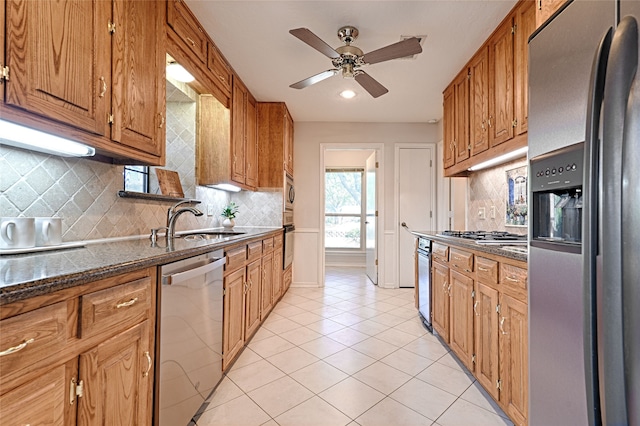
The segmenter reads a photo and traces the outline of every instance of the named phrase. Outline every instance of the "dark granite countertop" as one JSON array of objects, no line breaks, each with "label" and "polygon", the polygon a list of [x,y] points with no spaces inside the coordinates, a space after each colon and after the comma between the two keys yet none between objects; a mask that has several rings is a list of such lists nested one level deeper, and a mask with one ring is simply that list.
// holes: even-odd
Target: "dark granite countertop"
[{"label": "dark granite countertop", "polygon": [[28,254],[6,255],[0,256],[0,305],[14,302],[95,281],[142,268],[170,263],[174,261],[209,252],[226,246],[272,233],[283,228],[269,227],[237,227],[233,229],[244,234],[209,240],[175,238],[174,243],[168,247],[164,237],[160,237],[154,247],[148,237],[133,237],[129,239],[109,239],[102,242],[88,242],[85,247],[58,250]]},{"label": "dark granite countertop", "polygon": [[457,237],[440,236],[437,231],[421,231],[411,230],[410,232],[415,236],[428,238],[433,241],[441,242],[445,244],[468,248],[477,251],[491,254],[519,261],[527,262],[529,254],[510,250],[508,244],[502,245],[486,245],[478,244],[473,240]]}]

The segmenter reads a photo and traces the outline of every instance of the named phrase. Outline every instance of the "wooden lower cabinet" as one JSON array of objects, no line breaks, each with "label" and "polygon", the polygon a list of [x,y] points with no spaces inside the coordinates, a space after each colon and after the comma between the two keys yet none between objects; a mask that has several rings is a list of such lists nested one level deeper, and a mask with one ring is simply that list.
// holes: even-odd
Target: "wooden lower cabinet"
[{"label": "wooden lower cabinet", "polygon": [[450,347],[462,362],[470,371],[474,372],[473,357],[474,352],[473,327],[473,302],[474,280],[451,269],[450,274],[450,283],[451,287],[450,294]]},{"label": "wooden lower cabinet", "polygon": [[433,327],[445,342],[449,343],[450,339],[450,320],[449,273],[449,268],[439,263],[434,262],[432,267],[433,291],[432,297],[433,303],[433,316],[432,321]]},{"label": "wooden lower cabinet", "polygon": [[[152,421],[154,367],[156,267],[152,267],[123,274],[3,306],[0,322],[0,424],[5,425],[129,425],[150,425]],[[82,314],[90,311],[93,322]]]},{"label": "wooden lower cabinet", "polygon": [[475,288],[475,294],[474,311],[475,319],[474,324],[476,364],[475,365],[475,376],[480,383],[489,393],[495,400],[499,400],[499,390],[497,386],[499,378],[499,357],[498,314],[495,309],[498,305],[498,291],[490,286],[476,281]]},{"label": "wooden lower cabinet", "polygon": [[153,381],[150,336],[152,329],[151,322],[147,320],[100,344],[91,350],[80,355],[80,364],[79,375],[82,379],[82,397],[78,399],[78,425],[151,425],[151,416]]},{"label": "wooden lower cabinet", "polygon": [[245,294],[245,339],[250,337],[256,331],[260,324],[261,316],[260,317],[261,307],[261,261],[259,259],[254,261],[247,266],[247,280]]},{"label": "wooden lower cabinet", "polygon": [[273,274],[272,297],[274,305],[279,299],[283,293],[283,271],[282,267],[283,263],[283,250],[281,246],[279,249],[274,250],[273,257]]},{"label": "wooden lower cabinet", "polygon": [[244,326],[245,304],[245,292],[246,272],[245,268],[241,268],[225,277],[224,282],[224,306],[223,345],[223,369],[226,369],[231,362],[244,345]]},{"label": "wooden lower cabinet", "polygon": [[261,320],[264,320],[273,307],[274,301],[272,296],[273,294],[273,253],[271,252],[262,257],[262,299]]},{"label": "wooden lower cabinet", "polygon": [[500,403],[504,410],[517,425],[527,424],[528,412],[528,305],[506,294],[500,294],[500,320],[499,324],[500,330]]}]

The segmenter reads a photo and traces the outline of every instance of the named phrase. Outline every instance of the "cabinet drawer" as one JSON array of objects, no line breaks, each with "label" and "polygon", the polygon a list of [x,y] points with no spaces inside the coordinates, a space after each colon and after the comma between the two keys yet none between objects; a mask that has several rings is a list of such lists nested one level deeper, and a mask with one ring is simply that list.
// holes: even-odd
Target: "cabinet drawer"
[{"label": "cabinet drawer", "polygon": [[211,43],[208,44],[207,64],[208,68],[214,76],[215,80],[227,95],[230,95],[231,89],[232,73],[230,68],[216,47]]},{"label": "cabinet drawer", "polygon": [[473,254],[471,253],[453,248],[450,248],[450,266],[454,269],[463,272],[469,273],[473,272]]},{"label": "cabinet drawer", "polygon": [[500,283],[504,288],[506,290],[512,290],[514,294],[520,295],[521,300],[526,300],[527,294],[527,269],[500,262]]},{"label": "cabinet drawer", "polygon": [[232,249],[226,251],[226,256],[227,260],[225,268],[225,272],[229,272],[233,271],[238,268],[244,266],[247,258],[247,247],[243,245],[243,246]]},{"label": "cabinet drawer", "polygon": [[188,47],[199,61],[204,61],[207,56],[207,39],[205,33],[182,0],[170,0],[167,4],[167,23],[172,28],[175,33]]},{"label": "cabinet drawer", "polygon": [[247,258],[248,262],[250,262],[260,258],[262,256],[263,246],[262,241],[258,241],[250,243],[247,246]]},{"label": "cabinet drawer", "polygon": [[20,371],[43,359],[51,359],[52,363],[56,359],[55,355],[63,349],[70,334],[67,321],[69,315],[67,302],[64,301],[0,321],[0,377],[7,379],[10,374],[12,378]]},{"label": "cabinet drawer", "polygon": [[273,240],[274,240],[274,249],[276,249],[282,247],[283,247],[283,234],[281,233],[277,235],[276,235]]},{"label": "cabinet drawer", "polygon": [[486,283],[491,283],[498,284],[498,274],[499,270],[498,266],[498,262],[488,259],[482,257],[476,256],[475,263],[476,261],[476,280]]},{"label": "cabinet drawer", "polygon": [[449,247],[435,242],[433,242],[432,245],[432,255],[434,259],[439,261],[442,262],[447,263],[449,259]]},{"label": "cabinet drawer", "polygon": [[151,287],[151,278],[143,278],[137,280],[81,296],[80,338],[86,338],[98,334],[116,332],[138,323],[149,317],[152,300]]},{"label": "cabinet drawer", "polygon": [[270,252],[273,250],[274,246],[274,242],[273,238],[266,238],[268,239],[263,239],[262,243],[263,245],[263,252],[266,253]]}]

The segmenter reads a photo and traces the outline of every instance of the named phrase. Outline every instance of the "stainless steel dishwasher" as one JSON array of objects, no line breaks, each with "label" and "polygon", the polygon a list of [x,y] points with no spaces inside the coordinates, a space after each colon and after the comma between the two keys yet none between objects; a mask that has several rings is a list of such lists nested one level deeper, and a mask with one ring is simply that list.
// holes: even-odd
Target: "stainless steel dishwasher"
[{"label": "stainless steel dishwasher", "polygon": [[154,423],[162,426],[187,425],[194,416],[199,415],[200,407],[221,380],[222,376],[223,304],[223,268],[225,261],[223,250],[217,250],[209,253],[164,265],[160,268],[161,284],[158,294],[160,311],[159,316],[159,326],[158,380],[156,388],[156,415],[159,420]]}]

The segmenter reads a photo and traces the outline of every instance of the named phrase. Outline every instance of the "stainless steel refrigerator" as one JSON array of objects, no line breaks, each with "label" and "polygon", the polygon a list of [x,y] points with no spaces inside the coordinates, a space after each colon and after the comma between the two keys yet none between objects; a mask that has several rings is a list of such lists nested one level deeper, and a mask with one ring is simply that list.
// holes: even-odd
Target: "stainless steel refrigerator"
[{"label": "stainless steel refrigerator", "polygon": [[531,425],[640,425],[640,72],[638,68],[640,0],[575,0],[568,2],[545,24],[532,35],[529,41],[529,172],[531,212],[529,235],[529,420]]}]

